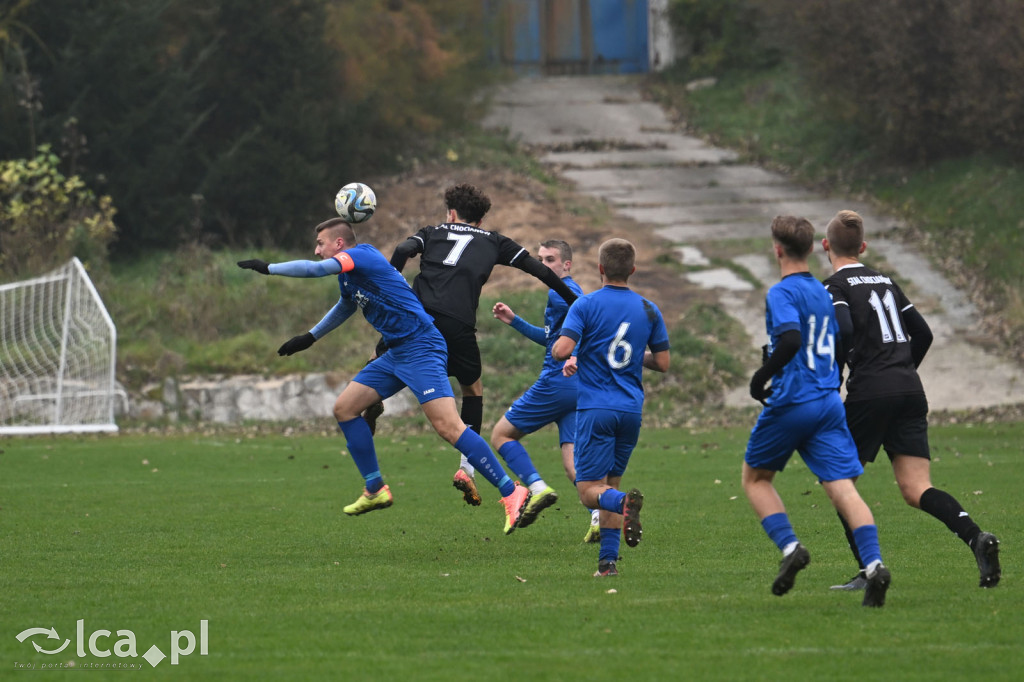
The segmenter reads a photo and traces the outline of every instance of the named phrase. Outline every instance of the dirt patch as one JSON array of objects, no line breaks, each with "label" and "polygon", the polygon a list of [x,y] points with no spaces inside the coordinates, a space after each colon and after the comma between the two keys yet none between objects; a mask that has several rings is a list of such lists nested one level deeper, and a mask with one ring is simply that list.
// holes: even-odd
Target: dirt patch
[{"label": "dirt patch", "polygon": [[[630,240],[638,249],[637,273],[630,281],[633,288],[656,303],[668,320],[677,318],[700,292],[680,277],[677,264],[665,261],[664,255],[670,252],[666,242],[654,234],[653,227],[607,214],[607,209],[600,201],[575,194],[566,186],[555,190],[539,181],[506,169],[468,169],[438,164],[423,167],[414,172],[369,180],[378,197],[378,212],[360,231],[360,238],[373,244],[388,256],[396,245],[423,226],[437,223],[444,218],[443,192],[451,185],[464,182],[476,185],[490,197],[493,206],[481,225],[485,228],[498,231],[521,244],[535,256],[540,242],[549,239],[564,239],[574,250],[573,277],[587,293],[600,287],[597,259],[598,248],[606,240],[615,236]],[[500,291],[545,288],[543,284],[514,268],[495,268],[484,290],[485,295],[497,295]]]}]

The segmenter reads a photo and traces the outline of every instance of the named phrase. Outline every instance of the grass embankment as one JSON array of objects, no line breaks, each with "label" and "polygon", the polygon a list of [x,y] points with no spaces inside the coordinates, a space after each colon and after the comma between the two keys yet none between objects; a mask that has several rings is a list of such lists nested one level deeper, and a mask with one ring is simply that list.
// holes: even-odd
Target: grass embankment
[{"label": "grass embankment", "polygon": [[1024,359],[1024,271],[1018,264],[1024,249],[1024,172],[1017,166],[989,156],[953,159],[931,164],[896,165],[887,159],[887,150],[827,114],[828,107],[803,87],[795,72],[785,67],[765,72],[728,74],[711,87],[688,93],[684,84],[665,77],[651,82],[656,97],[680,111],[691,128],[718,143],[741,151],[745,160],[776,167],[808,183],[825,185],[834,190],[875,200],[887,212],[903,219],[911,227],[905,235],[927,250],[956,284],[971,290],[976,304],[990,316],[989,331],[995,332],[1018,359]]}]

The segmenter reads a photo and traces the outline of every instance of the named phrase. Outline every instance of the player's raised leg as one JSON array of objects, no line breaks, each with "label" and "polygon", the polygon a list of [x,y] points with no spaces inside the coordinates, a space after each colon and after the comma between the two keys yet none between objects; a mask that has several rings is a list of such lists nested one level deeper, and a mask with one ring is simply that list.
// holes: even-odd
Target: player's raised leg
[{"label": "player's raised leg", "polygon": [[506,416],[502,416],[492,431],[491,442],[492,446],[501,456],[511,470],[529,490],[531,494],[530,500],[523,512],[519,527],[527,527],[535,521],[543,510],[554,504],[558,498],[557,492],[545,482],[534,465],[527,451],[520,441],[525,434],[510,423]]},{"label": "player's raised leg", "polygon": [[439,435],[458,449],[488,481],[498,489],[501,495],[506,518],[504,530],[505,534],[511,534],[520,523],[523,510],[529,500],[529,490],[513,482],[502,467],[497,457],[482,437],[463,423],[456,410],[454,397],[441,397],[422,404],[423,411]]}]

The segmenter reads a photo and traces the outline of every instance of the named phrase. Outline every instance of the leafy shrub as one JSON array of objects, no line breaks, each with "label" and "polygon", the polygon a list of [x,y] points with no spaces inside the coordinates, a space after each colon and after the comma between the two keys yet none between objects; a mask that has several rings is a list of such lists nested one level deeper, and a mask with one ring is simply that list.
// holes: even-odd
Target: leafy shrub
[{"label": "leafy shrub", "polygon": [[60,160],[47,145],[41,145],[35,158],[0,161],[0,267],[5,279],[15,279],[23,275],[35,275],[62,264],[74,256],[93,266],[105,266],[107,249],[116,232],[113,217],[116,212],[110,196],[96,196],[78,175],[65,176],[59,169]]},{"label": "leafy shrub", "polygon": [[673,30],[684,46],[684,56],[678,63],[677,71],[682,71],[686,77],[715,76],[728,69],[764,68],[776,63],[780,52],[760,39],[762,18],[758,7],[749,0],[673,0],[669,7],[669,15]]},{"label": "leafy shrub", "polygon": [[924,0],[912,3],[893,0],[870,2],[835,2],[824,0],[761,0],[779,40],[808,75],[816,91],[823,95],[823,112],[875,135],[879,146],[888,147],[893,158],[914,161],[929,161],[983,151],[1007,152],[1019,160],[1024,157],[1024,6],[1013,0]]}]

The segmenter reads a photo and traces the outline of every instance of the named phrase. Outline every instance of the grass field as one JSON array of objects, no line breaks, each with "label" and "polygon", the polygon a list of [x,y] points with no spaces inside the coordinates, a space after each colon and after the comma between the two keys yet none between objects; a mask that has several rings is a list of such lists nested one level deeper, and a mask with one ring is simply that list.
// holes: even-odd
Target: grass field
[{"label": "grass field", "polygon": [[[966,547],[933,518],[903,505],[886,464],[870,467],[860,485],[879,522],[883,552],[894,577],[887,604],[879,610],[860,607],[861,595],[827,590],[856,570],[826,497],[802,463],[794,463],[777,480],[798,533],[813,555],[792,593],[778,599],[769,593],[779,556],[758,525],[739,487],[739,469],[749,424],[717,431],[646,430],[625,481],[645,491],[644,542],[634,550],[623,546],[618,578],[594,579],[597,547],[580,543],[589,520],[560,471],[550,429],[527,439],[543,472],[564,497],[532,526],[505,537],[496,492],[487,487],[482,508],[467,508],[449,482],[458,457],[434,435],[381,436],[381,466],[397,500],[392,508],[352,519],[339,512],[362,488],[340,436],[144,435],[15,438],[0,441],[0,615],[0,679],[20,679],[18,667],[74,663],[79,672],[101,664],[135,664],[160,679],[600,680],[755,679],[855,680],[1020,679],[1024,626],[1020,563],[1024,424],[995,424],[933,427],[933,482],[958,497],[979,524],[1002,538],[1004,579],[996,590],[979,590],[976,566]],[[198,640],[193,653],[152,667],[141,657],[154,645],[165,655],[188,648],[187,630]],[[18,642],[19,632],[55,627],[58,639],[35,633]],[[96,654],[74,634],[80,619],[85,641],[95,634]],[[121,671],[94,671],[89,679],[120,679]],[[208,654],[199,654],[204,619]],[[59,655],[36,653],[56,648],[71,640]],[[134,639],[137,658],[122,657]]]}]

